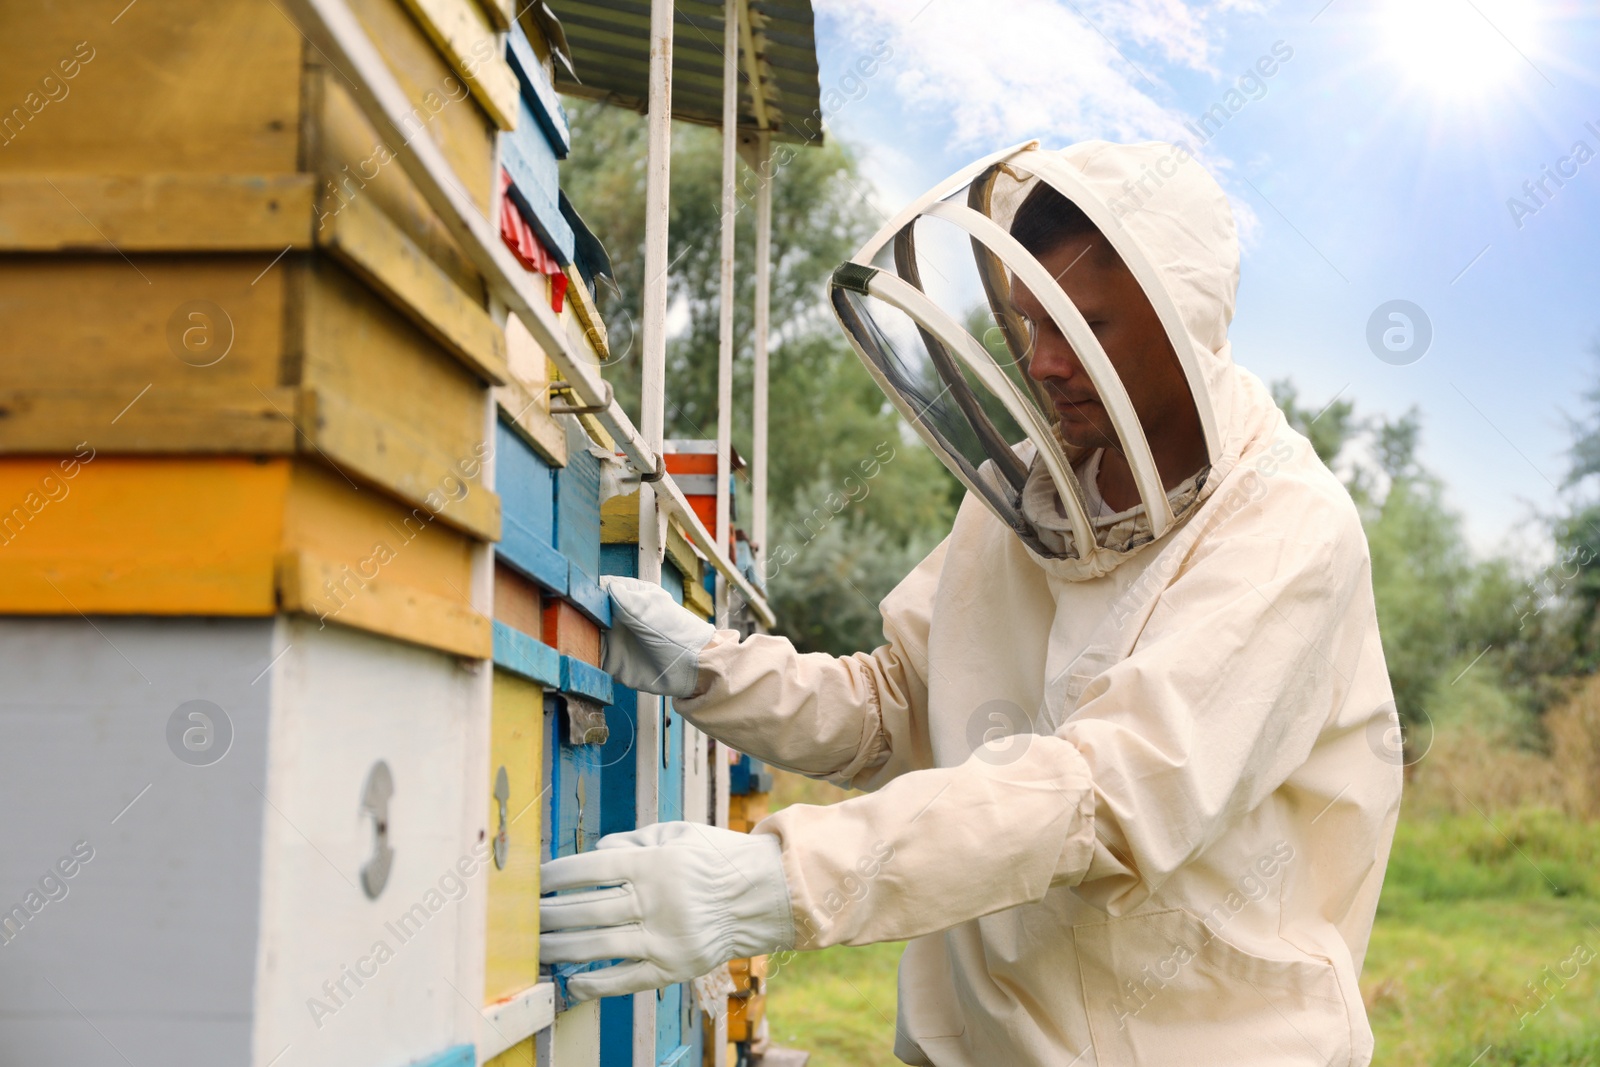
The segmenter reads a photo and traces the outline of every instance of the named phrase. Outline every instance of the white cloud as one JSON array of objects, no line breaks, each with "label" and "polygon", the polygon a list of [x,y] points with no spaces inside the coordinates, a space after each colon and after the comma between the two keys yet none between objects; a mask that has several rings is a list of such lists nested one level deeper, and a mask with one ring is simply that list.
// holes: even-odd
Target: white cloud
[{"label": "white cloud", "polygon": [[[884,40],[895,52],[889,67],[893,90],[908,110],[921,112],[949,126],[948,146],[977,154],[1033,137],[1055,146],[1085,139],[1195,141],[1182,124],[1192,116],[1159,102],[1170,95],[1160,72],[1174,68],[1218,76],[1214,61],[1223,40],[1222,17],[1257,10],[1270,0],[1225,0],[1207,4],[1165,0],[985,0],[980,4],[949,0],[817,0],[818,14],[863,51]],[[1246,240],[1258,229],[1253,211],[1236,197],[1235,210]],[[1232,168],[1232,161],[1201,149],[1198,153],[1219,177]]]},{"label": "white cloud", "polygon": [[1257,0],[1239,0],[1202,6],[1177,0],[1062,0],[987,0],[982,5],[945,0],[819,0],[818,11],[861,45],[885,39],[894,49],[895,88],[905,101],[948,114],[959,143],[984,147],[1033,136],[1072,140],[1098,136],[1126,139],[1181,137],[1182,114],[1160,105],[1153,95],[1162,89],[1151,56],[1169,65],[1215,74],[1212,60],[1220,41],[1217,14],[1256,6]]}]

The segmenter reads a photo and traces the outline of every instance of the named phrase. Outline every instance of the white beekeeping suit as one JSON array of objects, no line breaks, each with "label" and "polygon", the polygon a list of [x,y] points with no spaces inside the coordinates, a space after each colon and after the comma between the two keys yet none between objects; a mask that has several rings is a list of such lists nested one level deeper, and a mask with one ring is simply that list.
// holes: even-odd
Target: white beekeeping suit
[{"label": "white beekeeping suit", "polygon": [[[708,734],[772,763],[869,792],[828,807],[792,806],[762,821],[753,834],[778,842],[798,948],[904,939],[895,1053],[912,1065],[1366,1065],[1373,1050],[1358,983],[1398,809],[1402,769],[1392,747],[1393,704],[1377,629],[1365,539],[1349,495],[1286,422],[1257,378],[1232,363],[1227,335],[1238,275],[1238,247],[1227,197],[1197,163],[1170,145],[1090,142],[1049,154],[1027,145],[973,165],[894,221],[836,280],[835,309],[882,386],[970,488],[950,534],[881,604],[886,645],[848,658],[799,653],[783,638],[719,631],[698,651],[696,694],[675,707]],[[979,371],[980,355],[924,300],[905,245],[896,247],[898,275],[868,266],[919,213],[960,225],[1021,280],[1015,251],[998,235],[1009,203],[1041,174],[1072,196],[1126,261],[1162,319],[1185,368],[1206,434],[1206,468],[1171,490],[1140,470],[1138,421],[1117,423],[1144,502],[1109,517],[1072,474],[1092,468],[1040,430],[1023,392]],[[875,299],[912,314],[943,357],[956,352],[966,384],[986,383],[1030,439],[977,464],[952,455],[949,432],[907,388],[873,316]],[[1003,326],[1006,282],[991,259],[985,285]],[[1079,321],[1062,325],[1091,374],[1096,360]],[[1118,388],[1100,370],[1094,380],[1115,418]]]}]

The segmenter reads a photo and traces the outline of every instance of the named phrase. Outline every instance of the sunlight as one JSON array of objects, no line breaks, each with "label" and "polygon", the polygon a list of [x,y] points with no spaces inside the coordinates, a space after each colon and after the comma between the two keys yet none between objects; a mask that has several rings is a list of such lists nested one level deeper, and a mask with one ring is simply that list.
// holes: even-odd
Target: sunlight
[{"label": "sunlight", "polygon": [[1379,23],[1388,57],[1403,68],[1414,85],[1442,98],[1480,98],[1505,88],[1520,70],[1533,71],[1524,55],[1536,44],[1537,18],[1534,4],[1496,0],[1391,0],[1385,6]]}]

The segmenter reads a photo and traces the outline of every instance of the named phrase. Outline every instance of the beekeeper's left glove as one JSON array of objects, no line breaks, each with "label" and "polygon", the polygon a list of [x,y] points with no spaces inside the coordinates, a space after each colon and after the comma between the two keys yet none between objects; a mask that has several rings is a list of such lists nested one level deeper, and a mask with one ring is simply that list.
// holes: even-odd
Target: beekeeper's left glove
[{"label": "beekeeper's left glove", "polygon": [[793,946],[794,921],[777,838],[766,834],[751,835],[702,824],[667,822],[601,838],[594,851],[548,861],[541,868],[541,891],[585,890],[540,900],[540,958],[546,963],[620,960],[616,965],[574,975],[567,984],[572,1000],[619,995],[691,980],[727,961]]},{"label": "beekeeper's left glove", "polygon": [[624,686],[640,691],[679,698],[692,697],[699,685],[699,654],[716,633],[716,627],[676,603],[665,589],[653,583],[620,576],[604,576],[599,583],[610,594],[612,624],[604,639],[602,668]]}]

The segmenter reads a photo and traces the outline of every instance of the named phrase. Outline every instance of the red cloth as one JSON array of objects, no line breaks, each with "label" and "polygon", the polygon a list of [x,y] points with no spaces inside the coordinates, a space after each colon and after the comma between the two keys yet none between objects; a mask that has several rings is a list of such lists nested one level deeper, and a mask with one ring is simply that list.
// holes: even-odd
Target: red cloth
[{"label": "red cloth", "polygon": [[569,281],[559,263],[544,245],[512,199],[504,194],[511,184],[511,176],[502,169],[501,176],[502,193],[500,225],[501,236],[504,242],[525,269],[545,275],[550,279],[550,298],[552,309],[559,314],[563,308],[564,297]]}]

